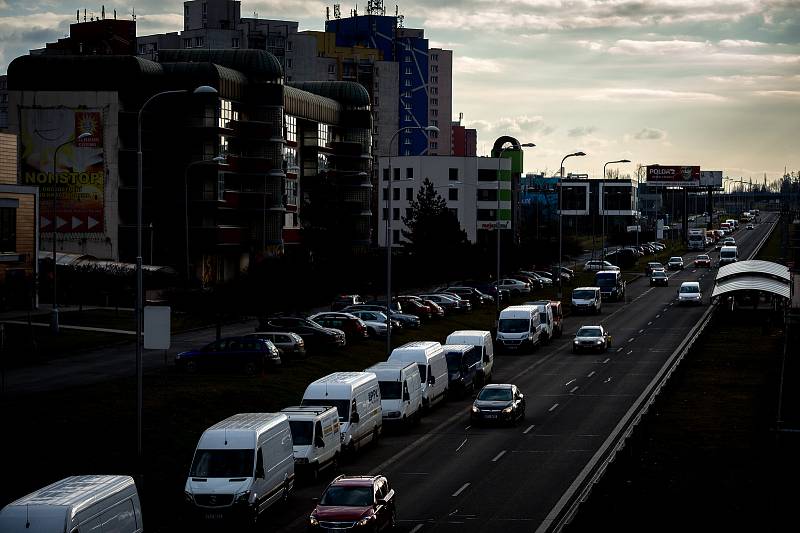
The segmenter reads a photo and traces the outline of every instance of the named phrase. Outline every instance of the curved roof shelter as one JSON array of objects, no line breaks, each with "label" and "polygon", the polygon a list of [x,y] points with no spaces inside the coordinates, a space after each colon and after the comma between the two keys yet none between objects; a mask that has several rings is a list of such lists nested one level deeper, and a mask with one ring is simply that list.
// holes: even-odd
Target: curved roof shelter
[{"label": "curved roof shelter", "polygon": [[745,260],[721,267],[718,272],[711,298],[739,291],[757,291],[766,292],[787,299],[791,298],[790,275],[787,267],[781,264],[758,260]]},{"label": "curved roof shelter", "polygon": [[286,84],[298,89],[334,100],[343,106],[349,108],[368,108],[370,105],[370,98],[367,90],[361,83],[345,81],[308,81],[306,82],[291,82]]},{"label": "curved roof shelter", "polygon": [[199,63],[205,62],[217,64],[242,73],[254,83],[278,83],[283,77],[281,65],[275,56],[265,50],[247,49],[196,49],[163,49],[159,51],[159,61],[166,63],[192,62]]}]

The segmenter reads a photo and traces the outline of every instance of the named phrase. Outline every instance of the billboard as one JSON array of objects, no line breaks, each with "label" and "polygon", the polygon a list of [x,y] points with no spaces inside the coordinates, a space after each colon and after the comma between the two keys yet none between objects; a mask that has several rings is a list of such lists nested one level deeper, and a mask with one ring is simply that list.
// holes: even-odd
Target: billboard
[{"label": "billboard", "polygon": [[[104,109],[53,107],[21,107],[20,112],[20,181],[22,185],[38,186],[40,190],[41,206],[41,233],[103,233],[106,168],[103,137]],[[81,139],[77,137],[84,133],[89,134]]]},{"label": "billboard", "polygon": [[700,166],[671,166],[653,165],[646,167],[647,171],[647,185],[666,186],[700,186]]},{"label": "billboard", "polygon": [[705,171],[701,171],[700,180],[700,186],[705,187],[709,187],[722,188],[722,171],[707,171],[703,170]]}]

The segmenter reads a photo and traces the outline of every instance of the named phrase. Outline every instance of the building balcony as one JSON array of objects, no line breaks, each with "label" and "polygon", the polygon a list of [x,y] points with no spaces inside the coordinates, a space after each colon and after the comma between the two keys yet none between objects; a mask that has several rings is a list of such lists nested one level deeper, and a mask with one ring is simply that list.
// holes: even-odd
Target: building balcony
[{"label": "building balcony", "polygon": [[265,122],[249,120],[245,121],[240,120],[230,121],[229,125],[236,135],[244,138],[249,141],[258,140],[280,143],[285,143],[282,125],[276,125],[269,122]]},{"label": "building balcony", "polygon": [[283,163],[282,154],[276,154],[276,157],[261,157],[233,155],[228,155],[228,163],[232,172],[261,174],[268,173],[284,175],[283,170]]},{"label": "building balcony", "polygon": [[276,191],[264,193],[262,191],[248,192],[225,190],[224,197],[227,207],[246,210],[264,210],[285,211],[287,200],[286,195]]}]

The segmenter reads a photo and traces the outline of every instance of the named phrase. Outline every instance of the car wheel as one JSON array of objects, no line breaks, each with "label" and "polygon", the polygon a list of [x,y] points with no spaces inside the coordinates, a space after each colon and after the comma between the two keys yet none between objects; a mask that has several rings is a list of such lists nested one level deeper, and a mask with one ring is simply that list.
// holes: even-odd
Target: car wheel
[{"label": "car wheel", "polygon": [[520,292],[518,289],[513,289],[511,292],[512,295],[515,296],[519,296]]},{"label": "car wheel", "polygon": [[198,367],[196,362],[194,361],[187,361],[185,365],[185,371],[190,374],[194,374],[197,373]]}]

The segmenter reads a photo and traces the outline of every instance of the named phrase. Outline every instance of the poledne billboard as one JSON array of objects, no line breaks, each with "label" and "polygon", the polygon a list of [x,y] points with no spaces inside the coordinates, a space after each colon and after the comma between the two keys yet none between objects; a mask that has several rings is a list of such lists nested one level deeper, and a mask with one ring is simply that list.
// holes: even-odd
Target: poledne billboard
[{"label": "poledne billboard", "polygon": [[700,182],[700,166],[671,166],[653,165],[647,167],[647,184],[659,186],[699,186]]}]

